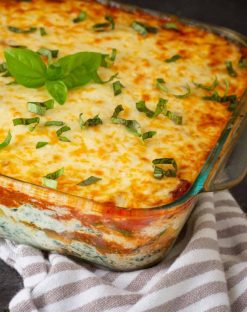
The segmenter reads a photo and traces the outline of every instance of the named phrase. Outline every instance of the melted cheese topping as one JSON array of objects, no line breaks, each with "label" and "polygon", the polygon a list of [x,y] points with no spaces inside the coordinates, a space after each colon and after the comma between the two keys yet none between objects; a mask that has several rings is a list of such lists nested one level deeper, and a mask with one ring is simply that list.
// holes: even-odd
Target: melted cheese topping
[{"label": "melted cheese topping", "polygon": [[[43,176],[64,167],[66,173],[59,179],[58,190],[100,202],[110,202],[117,206],[134,208],[153,207],[174,201],[173,193],[181,184],[183,180],[193,183],[230,117],[227,105],[203,100],[202,97],[211,93],[193,87],[193,81],[210,85],[217,74],[220,85],[217,89],[220,94],[224,93],[224,79],[228,79],[230,86],[229,94],[235,94],[240,97],[246,87],[246,70],[236,68],[241,52],[239,47],[216,35],[194,27],[178,24],[182,31],[161,30],[156,34],[142,36],[129,26],[135,20],[157,26],[164,22],[154,17],[140,13],[130,13],[87,1],[56,1],[34,0],[29,2],[0,1],[0,30],[1,34],[0,47],[0,60],[4,61],[3,50],[10,45],[24,45],[35,51],[42,47],[59,50],[59,57],[82,51],[93,51],[110,54],[114,47],[118,50],[117,59],[110,69],[100,68],[99,73],[104,80],[118,71],[120,81],[125,87],[119,96],[114,96],[112,83],[102,85],[91,83],[86,86],[69,91],[69,98],[64,106],[57,105],[42,116],[40,125],[31,133],[27,126],[13,126],[12,119],[20,117],[28,118],[36,116],[27,110],[27,101],[44,101],[50,98],[45,88],[29,89],[19,85],[5,85],[13,79],[0,77],[0,143],[6,137],[7,131],[11,130],[13,137],[10,145],[0,151],[0,174],[41,186]],[[116,106],[122,104],[125,110],[120,117],[137,120],[141,124],[143,133],[150,130],[158,132],[155,136],[144,143],[126,130],[123,126],[112,124],[110,118]],[[148,107],[154,110],[160,97],[168,99],[168,109],[183,116],[183,125],[176,125],[163,115],[150,119],[136,110],[135,103],[144,99]],[[153,174],[152,160],[164,157],[173,157],[178,164],[178,177],[155,180]],[[60,142],[56,136],[57,127],[45,127],[44,123],[51,120],[63,120],[71,129],[66,135],[72,143]],[[189,84],[192,89],[192,95],[184,99],[179,99],[156,88],[156,78],[164,78],[171,93],[178,94],[184,93],[183,85]],[[116,23],[116,30],[98,33],[92,30],[92,25],[103,21],[106,14],[112,15]],[[104,124],[81,131],[78,120],[80,112],[87,119],[99,114]],[[39,31],[29,34],[17,34],[7,30],[9,25],[25,29],[32,27],[45,27],[48,35],[42,37]],[[80,187],[76,185],[92,175],[102,178],[101,182],[85,187]],[[226,71],[224,60],[231,60],[238,73],[238,78],[231,78]],[[72,22],[81,10],[88,12],[87,20],[77,24]],[[178,53],[183,57],[176,62],[168,63],[163,61]],[[46,141],[50,144],[40,149],[34,148],[39,141]]]}]

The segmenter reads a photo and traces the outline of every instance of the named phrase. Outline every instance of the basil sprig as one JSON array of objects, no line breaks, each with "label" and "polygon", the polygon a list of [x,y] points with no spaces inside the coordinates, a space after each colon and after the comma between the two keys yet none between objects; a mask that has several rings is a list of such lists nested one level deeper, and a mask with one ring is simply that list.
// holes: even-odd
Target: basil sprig
[{"label": "basil sprig", "polygon": [[112,30],[116,29],[115,28],[115,22],[113,17],[109,15],[106,15],[105,18],[106,22],[104,23],[98,23],[94,25],[93,24],[93,29],[97,32],[102,32]]},{"label": "basil sprig", "polygon": [[135,120],[130,120],[124,119],[119,117],[119,115],[124,109],[122,105],[118,105],[115,109],[113,114],[111,118],[112,123],[117,124],[123,125],[129,132],[138,137],[142,138],[143,141],[146,141],[145,140],[153,137],[156,133],[155,131],[150,131],[143,133],[142,134],[141,125]]},{"label": "basil sprig", "polygon": [[77,87],[83,86],[92,81],[99,83],[105,83],[114,79],[117,75],[113,75],[108,81],[102,81],[96,72],[101,65],[102,61],[102,54],[93,52],[81,52],[60,58],[58,61],[47,66],[37,53],[28,49],[20,48],[9,48],[5,50],[5,56],[7,64],[7,67],[12,76],[16,79],[17,83],[28,88],[37,88],[45,86],[52,97],[60,104],[64,104],[67,98],[68,90]]},{"label": "basil sprig", "polygon": [[57,187],[57,179],[64,174],[64,168],[62,168],[58,170],[43,177],[42,182],[43,185],[53,189],[56,189]]},{"label": "basil sprig", "polygon": [[232,77],[237,77],[238,75],[234,68],[233,69],[233,65],[231,61],[226,61],[225,63],[228,74]]},{"label": "basil sprig", "polygon": [[[177,175],[177,171],[178,169],[176,161],[172,158],[159,158],[161,159],[156,159],[152,161],[154,168],[154,178],[161,180],[163,177],[176,177]],[[171,165],[172,167],[173,168],[164,169],[156,165]]]},{"label": "basil sprig", "polygon": [[156,34],[158,32],[158,28],[156,27],[151,26],[147,24],[146,24],[138,21],[134,21],[131,25],[132,28],[137,32],[143,36],[148,35],[146,34],[151,33]]},{"label": "basil sprig", "polygon": [[8,133],[6,137],[3,142],[0,143],[0,150],[6,147],[10,144],[12,137],[11,133],[9,130]]},{"label": "basil sprig", "polygon": [[83,115],[82,112],[79,116],[79,120],[80,128],[83,129],[90,127],[92,127],[103,124],[103,122],[99,116],[100,115],[96,115],[96,116],[85,121],[83,120],[82,115]]},{"label": "basil sprig", "polygon": [[88,186],[98,182],[99,181],[103,179],[94,176],[90,176],[90,177],[83,181],[78,184],[78,186]]}]

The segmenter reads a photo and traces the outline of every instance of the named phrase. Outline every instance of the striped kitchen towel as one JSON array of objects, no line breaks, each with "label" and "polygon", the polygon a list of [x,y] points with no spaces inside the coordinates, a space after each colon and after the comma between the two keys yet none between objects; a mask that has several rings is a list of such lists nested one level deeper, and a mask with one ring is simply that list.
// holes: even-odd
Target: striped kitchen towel
[{"label": "striped kitchen towel", "polygon": [[28,246],[16,245],[8,241],[0,240],[0,257],[7,263],[18,271],[23,278],[24,288],[10,302],[10,312],[32,312],[36,311],[45,312],[101,312],[105,311],[118,312],[141,312],[145,311],[160,312],[203,312],[224,312],[229,311],[238,312],[247,311],[247,219],[232,197],[229,192],[220,192],[215,194],[210,193],[201,195],[199,202],[184,230],[179,240],[167,258],[153,268],[127,273],[120,273],[107,271],[86,263],[79,264],[64,256],[52,253],[46,259],[42,252]]}]

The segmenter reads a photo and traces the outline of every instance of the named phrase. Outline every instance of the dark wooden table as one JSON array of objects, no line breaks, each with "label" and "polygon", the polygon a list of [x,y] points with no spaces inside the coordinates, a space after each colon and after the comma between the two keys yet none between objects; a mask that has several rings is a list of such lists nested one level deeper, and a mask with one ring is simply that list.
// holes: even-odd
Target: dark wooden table
[{"label": "dark wooden table", "polygon": [[[247,35],[247,21],[246,17],[247,9],[247,0],[205,0],[201,1],[195,0],[138,0],[127,0],[124,2],[138,5],[144,7],[171,13],[180,16],[195,19],[201,21],[231,28],[246,35]],[[10,300],[22,287],[21,279],[15,271],[7,266],[0,260],[0,312],[3,312],[7,307]],[[245,179],[239,186],[234,188],[232,192],[244,211],[247,211],[247,179]]]}]

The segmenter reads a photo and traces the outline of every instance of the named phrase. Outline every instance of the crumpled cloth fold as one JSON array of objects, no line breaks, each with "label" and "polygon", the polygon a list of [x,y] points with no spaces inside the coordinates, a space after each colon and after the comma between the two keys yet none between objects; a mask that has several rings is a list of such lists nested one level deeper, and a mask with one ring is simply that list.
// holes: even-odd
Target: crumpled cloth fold
[{"label": "crumpled cloth fold", "polygon": [[247,219],[229,192],[224,192],[201,194],[197,205],[173,249],[167,257],[159,264],[151,268],[139,271],[125,273],[113,272],[105,270],[84,262],[78,263],[64,256],[52,253],[45,257],[43,252],[31,247],[0,239],[0,257],[9,265],[15,268],[23,278],[24,288],[11,301],[9,307],[11,312],[101,312],[105,311],[118,312],[142,312],[146,311],[159,312],[224,312],[229,311],[238,312],[247,311]]}]

